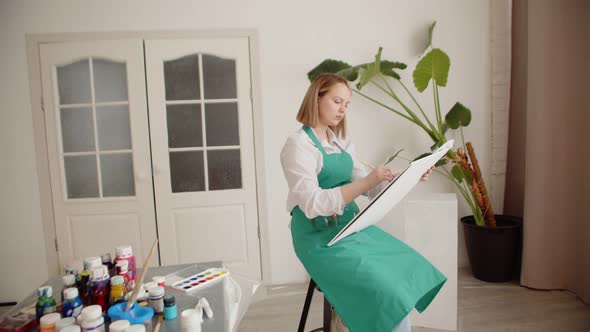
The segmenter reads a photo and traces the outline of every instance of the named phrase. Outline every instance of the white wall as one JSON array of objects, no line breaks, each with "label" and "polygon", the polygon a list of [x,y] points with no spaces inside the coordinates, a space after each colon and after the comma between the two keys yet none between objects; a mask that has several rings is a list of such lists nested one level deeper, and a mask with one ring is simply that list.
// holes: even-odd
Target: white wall
[{"label": "white wall", "polygon": [[[0,38],[2,45],[0,56],[0,98],[2,105],[0,116],[0,175],[0,263],[4,277],[0,287],[0,302],[19,300],[47,278],[46,252],[41,217],[38,178],[36,167],[25,43],[25,33],[166,30],[187,30],[253,28],[258,30],[260,47],[261,103],[263,115],[268,224],[270,251],[271,284],[303,281],[305,275],[294,255],[287,225],[289,217],[283,207],[287,189],[280,167],[279,151],[288,133],[298,127],[294,119],[298,106],[307,86],[306,72],[326,57],[332,57],[355,63],[370,61],[378,47],[384,46],[383,58],[406,62],[412,69],[417,59],[417,39],[432,20],[436,20],[435,45],[445,49],[451,58],[451,71],[447,88],[441,89],[442,109],[447,110],[458,100],[471,107],[475,118],[465,134],[474,142],[485,177],[490,173],[490,44],[489,1],[377,1],[310,1],[288,2],[267,0],[231,1],[114,1],[86,2],[61,0],[46,2],[25,1],[0,2]],[[395,116],[355,97],[351,106],[350,130],[362,157],[370,162],[378,163],[396,148],[405,147],[408,156],[423,151],[429,144],[423,134]],[[429,192],[445,192],[453,189],[447,183],[435,177],[422,190]],[[430,92],[420,98],[424,106],[431,108],[432,96]],[[469,212],[462,206],[459,215],[465,215]],[[411,70],[406,70],[405,77],[410,78]],[[460,263],[465,261],[465,255],[460,254]]]}]

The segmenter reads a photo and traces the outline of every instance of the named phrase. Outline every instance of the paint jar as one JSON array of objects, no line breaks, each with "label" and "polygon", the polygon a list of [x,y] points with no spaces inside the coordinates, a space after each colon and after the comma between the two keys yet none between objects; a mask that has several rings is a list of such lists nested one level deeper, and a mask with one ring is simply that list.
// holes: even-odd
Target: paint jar
[{"label": "paint jar", "polygon": [[163,302],[165,292],[164,287],[157,286],[149,289],[149,302],[155,313],[163,313],[164,309],[164,300]]},{"label": "paint jar", "polygon": [[165,287],[165,277],[163,276],[154,276],[151,280],[157,284],[157,286]]},{"label": "paint jar", "polygon": [[38,320],[43,316],[47,314],[56,312],[57,308],[56,306],[56,302],[52,295],[52,286],[43,286],[38,289],[38,300],[36,304],[36,315]]},{"label": "paint jar", "polygon": [[114,265],[112,261],[111,255],[110,253],[106,253],[102,255],[101,254],[101,259],[102,265],[108,266],[107,267],[109,275],[114,275]]},{"label": "paint jar", "polygon": [[81,315],[81,321],[80,323],[82,332],[88,331],[101,332],[105,332],[105,328],[103,314],[102,309],[100,305],[92,305],[83,309]]},{"label": "paint jar", "polygon": [[61,315],[59,313],[53,312],[55,313],[50,313],[45,315],[40,318],[40,331],[45,332],[49,332],[56,331],[56,323],[61,319]]},{"label": "paint jar", "polygon": [[75,325],[76,321],[74,317],[66,317],[61,319],[56,322],[56,331],[62,331],[65,327]]},{"label": "paint jar", "polygon": [[112,276],[111,281],[110,294],[109,303],[111,306],[117,303],[124,302],[125,300],[126,292],[127,294],[125,287],[124,278],[121,276]]},{"label": "paint jar", "polygon": [[65,298],[64,295],[65,290],[69,288],[77,288],[75,279],[75,275],[71,274],[67,274],[63,276],[62,275],[63,290],[62,288],[61,296],[61,300],[62,304]]},{"label": "paint jar", "polygon": [[92,304],[92,301],[89,287],[88,286],[91,281],[91,277],[92,269],[102,265],[102,261],[100,257],[88,257],[84,259],[83,267],[84,268],[83,272],[82,270],[79,290],[79,294],[84,305],[88,306]]},{"label": "paint jar", "polygon": [[75,318],[79,316],[81,312],[83,307],[81,299],[79,297],[78,288],[67,288],[64,292],[64,299],[62,311],[63,311],[63,317],[73,317]]},{"label": "paint jar", "polygon": [[146,332],[146,328],[144,325],[140,324],[134,324],[125,329],[125,332]]},{"label": "paint jar", "polygon": [[97,267],[92,270],[92,274],[91,283],[89,283],[90,292],[91,296],[91,303],[94,305],[100,305],[105,313],[109,306],[109,289],[110,279],[108,273],[107,266],[102,265]]},{"label": "paint jar", "polygon": [[77,325],[69,325],[71,326],[67,326],[60,330],[59,332],[81,332],[81,327]]},{"label": "paint jar", "polygon": [[176,319],[177,315],[177,307],[175,301],[175,297],[172,295],[168,295],[164,297],[164,319],[168,320],[175,319]]},{"label": "paint jar", "polygon": [[125,284],[126,289],[128,293],[132,292],[134,287],[135,287],[135,282],[131,279],[130,274],[128,270],[128,261],[124,260],[121,260],[116,263],[115,267],[115,271],[116,275],[122,276],[124,278]]},{"label": "paint jar", "polygon": [[188,309],[182,311],[181,316],[181,332],[201,332],[202,315],[202,311],[200,312],[194,309]]},{"label": "paint jar", "polygon": [[132,247],[129,245],[123,245],[125,246],[120,246],[116,248],[116,253],[115,264],[122,260],[126,260],[128,263],[128,267],[129,275],[131,280],[135,281],[137,277],[136,272],[136,259],[132,251]]},{"label": "paint jar", "polygon": [[131,326],[130,322],[127,320],[119,320],[112,322],[109,326],[109,332],[124,332],[127,328]]}]

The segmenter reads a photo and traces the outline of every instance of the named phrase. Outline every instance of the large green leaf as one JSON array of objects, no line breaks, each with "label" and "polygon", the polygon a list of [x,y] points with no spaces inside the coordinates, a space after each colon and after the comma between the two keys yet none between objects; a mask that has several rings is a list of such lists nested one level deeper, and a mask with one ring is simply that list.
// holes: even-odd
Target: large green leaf
[{"label": "large green leaf", "polygon": [[470,124],[471,120],[471,111],[466,107],[459,102],[457,102],[445,116],[445,120],[449,127],[453,129],[456,129],[460,127],[466,127]]},{"label": "large green leaf", "polygon": [[414,85],[419,92],[423,92],[428,85],[430,80],[433,79],[438,86],[446,86],[450,64],[450,57],[440,49],[434,48],[419,61],[413,73]]},{"label": "large green leaf", "polygon": [[[349,64],[339,60],[327,59],[323,61],[309,72],[308,73],[308,78],[311,82],[319,75],[323,73],[332,73],[336,74],[340,72],[346,73],[339,76],[345,77],[347,80],[352,81],[356,80],[356,73]],[[354,74],[354,78],[352,77]]]},{"label": "large green leaf", "polygon": [[386,60],[382,60],[380,63],[380,70],[383,75],[389,76],[394,78],[398,80],[400,79],[400,75],[393,69],[404,69],[407,67],[406,64],[399,62],[395,62]]},{"label": "large green leaf", "polygon": [[381,59],[382,47],[379,47],[377,54],[375,56],[375,61],[366,65],[360,72],[360,79],[357,85],[357,89],[361,90],[363,86],[370,82],[372,78],[379,74],[381,71]]}]

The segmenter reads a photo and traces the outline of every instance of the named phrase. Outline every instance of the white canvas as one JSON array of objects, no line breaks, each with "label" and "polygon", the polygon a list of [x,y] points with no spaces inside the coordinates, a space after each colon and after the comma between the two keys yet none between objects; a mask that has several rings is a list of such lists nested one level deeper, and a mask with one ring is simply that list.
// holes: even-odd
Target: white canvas
[{"label": "white canvas", "polygon": [[440,159],[453,147],[454,140],[450,140],[429,155],[414,161],[405,169],[385,188],[344,228],[329,242],[327,246],[332,246],[340,240],[378,222],[400,201],[405,197],[420,180],[423,174]]}]

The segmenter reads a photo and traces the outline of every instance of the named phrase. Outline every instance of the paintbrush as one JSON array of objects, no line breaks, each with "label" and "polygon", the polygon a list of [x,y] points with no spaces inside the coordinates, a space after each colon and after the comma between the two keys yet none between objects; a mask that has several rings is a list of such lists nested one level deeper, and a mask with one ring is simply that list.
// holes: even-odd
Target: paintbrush
[{"label": "paintbrush", "polygon": [[149,262],[154,252],[158,242],[157,237],[154,242],[148,255],[145,260],[140,274],[136,281],[132,294],[126,306],[125,311],[129,311],[137,299],[142,284],[149,265]]},{"label": "paintbrush", "polygon": [[158,314],[157,322],[156,323],[154,327],[152,332],[159,332],[159,331],[161,327],[163,316],[162,314]]}]

